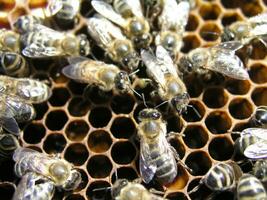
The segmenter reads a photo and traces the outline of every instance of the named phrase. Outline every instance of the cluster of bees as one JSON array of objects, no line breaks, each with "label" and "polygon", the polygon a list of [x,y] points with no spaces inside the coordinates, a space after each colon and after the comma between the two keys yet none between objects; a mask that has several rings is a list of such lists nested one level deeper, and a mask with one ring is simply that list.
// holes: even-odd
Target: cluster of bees
[{"label": "cluster of bees", "polygon": [[[138,117],[138,134],[140,141],[140,179],[130,182],[124,179],[118,179],[111,188],[103,188],[103,190],[111,189],[112,198],[123,200],[144,199],[166,199],[158,195],[164,192],[154,190],[148,191],[140,182],[148,183],[154,180],[163,185],[171,184],[177,176],[177,160],[188,170],[192,170],[182,163],[176,151],[167,141],[174,133],[167,133],[167,125],[158,109],[162,104],[167,104],[169,108],[168,112],[176,112],[180,115],[188,110],[190,97],[181,75],[194,72],[199,74],[218,73],[236,79],[245,80],[250,78],[242,60],[234,53],[255,39],[267,46],[265,39],[267,32],[267,14],[265,13],[250,18],[246,21],[234,23],[225,29],[221,36],[222,42],[215,46],[203,48],[197,48],[179,58],[179,54],[183,44],[182,40],[189,15],[190,9],[195,6],[194,1],[180,0],[116,0],[112,2],[101,0],[92,0],[91,4],[96,13],[86,19],[87,25],[87,35],[83,34],[76,35],[66,32],[55,30],[47,24],[47,19],[56,23],[74,23],[79,13],[81,1],[76,0],[50,0],[44,11],[45,17],[41,18],[33,15],[26,15],[19,17],[13,25],[13,30],[0,29],[0,54],[2,71],[6,74],[0,76],[1,107],[0,116],[1,131],[0,140],[0,154],[2,159],[9,159],[12,155],[15,162],[15,174],[21,178],[13,198],[15,200],[38,199],[47,200],[52,199],[56,187],[68,191],[75,190],[81,182],[81,174],[68,162],[56,155],[47,155],[31,149],[20,147],[18,140],[20,133],[18,123],[32,120],[36,115],[32,104],[40,103],[48,100],[52,92],[46,83],[28,78],[30,70],[25,57],[33,59],[44,59],[58,57],[68,58],[69,65],[63,68],[62,73],[67,77],[76,81],[96,86],[103,92],[113,91],[115,93],[132,93],[146,104],[145,95],[137,92],[132,85],[141,66],[145,67],[147,78],[138,78],[138,87],[145,88],[148,84],[154,89],[150,97],[160,99],[161,103],[153,108],[147,107],[140,111]],[[202,183],[215,192],[235,190],[237,199],[267,199],[267,194],[263,184],[267,179],[267,161],[265,160],[267,147],[267,107],[262,106],[257,109],[251,118],[252,125],[257,127],[243,130],[235,144],[236,153],[242,154],[247,160],[255,161],[252,174],[244,173],[236,162],[222,162],[214,165],[200,181],[200,185],[191,190],[190,193],[196,192]],[[91,50],[88,36],[106,53],[111,63],[106,63],[96,59]]]}]

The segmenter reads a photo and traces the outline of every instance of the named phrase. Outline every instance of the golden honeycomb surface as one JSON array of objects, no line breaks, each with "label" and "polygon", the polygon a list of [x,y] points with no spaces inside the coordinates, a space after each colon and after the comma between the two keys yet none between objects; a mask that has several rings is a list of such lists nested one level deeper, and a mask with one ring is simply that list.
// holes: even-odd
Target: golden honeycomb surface
[{"label": "golden honeycomb surface", "polygon": [[[108,93],[103,96],[94,89],[88,91],[85,99],[83,92],[86,85],[78,83],[68,79],[61,74],[61,69],[67,64],[65,60],[29,60],[32,67],[31,77],[49,81],[52,88],[53,94],[49,101],[35,106],[37,113],[36,119],[30,123],[22,126],[24,131],[21,140],[21,144],[26,147],[30,147],[46,153],[59,153],[64,158],[75,165],[82,175],[83,182],[74,193],[66,193],[56,192],[54,199],[80,200],[87,199],[100,199],[104,196],[93,192],[94,188],[111,186],[115,179],[115,174],[117,170],[118,177],[133,180],[139,176],[138,162],[139,152],[139,144],[136,138],[137,114],[144,106],[142,101],[131,95],[115,95]],[[230,160],[233,155],[235,138],[229,133],[233,130],[242,130],[249,126],[249,118],[258,105],[267,105],[267,75],[266,48],[256,40],[253,44],[253,51],[246,65],[250,76],[250,80],[243,81],[231,79],[215,75],[209,82],[201,81],[194,76],[187,76],[185,80],[191,99],[190,104],[194,106],[202,117],[198,118],[192,110],[180,117],[174,114],[164,116],[167,123],[167,131],[182,132],[185,137],[175,137],[170,141],[177,151],[183,162],[194,171],[191,175],[180,164],[177,178],[174,183],[167,187],[167,199],[205,199],[211,192],[203,186],[198,192],[188,196],[187,192],[197,185],[201,177],[217,162]],[[266,11],[267,0],[197,0],[195,8],[191,11],[184,39],[184,46],[181,53],[188,53],[191,49],[202,46],[211,46],[220,42],[220,38],[205,33],[210,32],[222,33],[223,27],[239,20],[243,20],[247,18]],[[0,28],[11,28],[11,24],[18,16],[36,11],[43,8],[46,4],[46,0],[0,0]],[[11,199],[18,181],[12,170],[14,163],[10,160],[0,166],[0,199]],[[76,33],[86,32],[85,18],[91,8],[89,0],[83,0],[78,24],[69,31]],[[225,192],[216,196],[216,199],[228,198],[233,200],[233,194]],[[93,51],[96,57],[100,59],[104,56],[100,49],[93,45]],[[152,182],[148,187],[162,188]]]}]

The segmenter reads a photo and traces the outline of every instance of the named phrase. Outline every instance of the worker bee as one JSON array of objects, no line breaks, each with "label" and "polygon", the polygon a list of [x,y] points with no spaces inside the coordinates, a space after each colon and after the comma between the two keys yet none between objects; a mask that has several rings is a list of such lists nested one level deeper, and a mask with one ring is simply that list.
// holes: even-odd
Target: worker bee
[{"label": "worker bee", "polygon": [[106,51],[108,55],[113,61],[117,62],[123,66],[126,70],[133,71],[137,68],[139,63],[139,59],[137,54],[132,45],[132,42],[125,37],[122,33],[121,30],[105,18],[101,17],[102,16],[95,15],[94,17],[87,19],[88,32],[98,45]]},{"label": "worker bee", "polygon": [[1,93],[0,98],[0,126],[9,132],[13,134],[18,135],[20,131],[18,124],[18,122],[23,122],[31,120],[35,118],[36,114],[33,106],[25,101],[25,100],[19,98],[15,96],[9,96]]},{"label": "worker bee", "polygon": [[44,23],[44,19],[41,18],[34,15],[21,15],[13,24],[14,30],[17,32],[21,33],[21,34],[34,30],[34,26],[37,24],[42,24]]},{"label": "worker bee", "polygon": [[210,168],[206,175],[201,178],[199,185],[198,185],[190,191],[188,193],[190,194],[197,191],[200,187],[203,184],[210,189],[215,192],[230,191],[234,189],[238,180],[242,175],[242,170],[235,162],[231,161],[227,163],[222,162],[217,164]]},{"label": "worker bee", "polygon": [[51,200],[53,196],[55,189],[53,182],[42,176],[32,172],[29,172],[22,176],[22,177],[16,189],[12,199],[15,200],[27,200],[31,199],[46,200]]},{"label": "worker bee", "polygon": [[47,178],[53,182],[55,186],[59,186],[66,190],[73,190],[77,188],[81,182],[81,174],[77,170],[73,169],[73,165],[64,160],[52,155],[48,155],[36,151],[31,149],[21,147],[16,149],[13,155],[13,159],[15,162],[15,172],[17,176],[21,177],[29,172],[33,172],[39,175],[41,175]]},{"label": "worker bee", "polygon": [[62,33],[49,28],[40,24],[36,24],[33,29],[26,33],[21,36],[21,40],[23,48],[22,53],[24,56],[34,58],[42,58],[58,56],[87,56],[90,52],[90,48],[88,38],[87,40],[86,35],[82,34],[76,36],[72,34],[68,33]]},{"label": "worker bee", "polygon": [[97,12],[116,24],[123,28],[127,36],[131,39],[133,43],[136,48],[147,48],[152,41],[152,38],[150,34],[150,29],[149,24],[143,15],[141,6],[139,0],[131,1],[133,0],[114,0],[113,7],[106,2],[97,0],[93,0],[91,3],[93,7]]},{"label": "worker bee", "polygon": [[110,91],[115,88],[117,91],[124,92],[128,92],[131,87],[131,83],[128,75],[125,71],[121,71],[118,67],[112,64],[107,64],[101,61],[97,61],[86,58],[78,57],[69,59],[70,65],[63,68],[62,73],[66,76],[70,78],[80,82],[87,83],[90,85],[95,85],[99,87],[103,91]]},{"label": "worker bee", "polygon": [[111,194],[113,199],[126,200],[138,200],[136,199],[143,200],[161,200],[166,199],[159,196],[157,196],[149,192],[144,186],[139,183],[133,182],[129,182],[128,180],[124,179],[118,179],[116,181],[111,189]]},{"label": "worker bee", "polygon": [[4,50],[8,51],[15,52],[19,53],[20,51],[20,35],[17,33],[13,31],[5,29],[0,29],[0,50]]},{"label": "worker bee", "polygon": [[153,179],[154,175],[158,182],[164,185],[173,182],[177,174],[177,165],[175,159],[179,157],[175,150],[173,148],[168,142],[166,138],[167,132],[166,124],[163,120],[161,114],[158,110],[146,108],[139,112],[138,118],[140,122],[138,126],[138,134],[140,138],[140,160],[139,164],[140,168],[140,173],[142,178],[145,183],[149,183]]},{"label": "worker bee", "polygon": [[186,55],[181,58],[179,62],[179,67],[181,71],[197,71],[203,69],[211,70],[217,72],[221,73],[232,78],[243,80],[249,79],[248,73],[239,57],[235,55],[235,51],[239,49],[243,46],[240,42],[236,41],[230,42],[225,42],[215,46],[206,48],[198,48],[193,50]]},{"label": "worker bee", "polygon": [[239,41],[244,45],[250,43],[253,39],[257,39],[263,43],[266,47],[266,45],[267,27],[267,13],[264,13],[257,15],[248,19],[245,21],[238,21],[225,28],[223,33],[221,37],[223,42],[224,41],[230,41],[232,40]]},{"label": "worker bee", "polygon": [[52,92],[50,88],[44,83],[37,80],[32,79],[28,78],[13,78],[8,76],[2,75],[0,75],[0,93],[7,95],[11,95],[16,96],[19,100],[19,98],[24,100],[29,103],[41,103],[47,100],[51,96]]},{"label": "worker bee", "polygon": [[46,9],[47,13],[49,13],[49,17],[50,16],[54,17],[56,21],[60,24],[68,23],[70,22],[74,22],[77,18],[78,13],[79,15],[81,0],[49,0]]},{"label": "worker bee", "polygon": [[12,158],[13,152],[20,146],[18,140],[14,135],[5,133],[1,128],[0,139],[0,159],[1,161]]},{"label": "worker bee", "polygon": [[250,174],[243,174],[239,180],[237,186],[237,192],[236,196],[238,200],[248,200],[246,199],[255,200],[262,200],[267,199],[267,194],[265,189],[261,182],[254,176]]},{"label": "worker bee", "polygon": [[267,128],[267,106],[261,106],[257,107],[255,111],[252,115],[250,120],[252,124],[258,126],[258,127]]},{"label": "worker bee", "polygon": [[267,181],[267,160],[263,159],[258,159],[260,160],[257,160],[253,166],[252,173],[254,176],[258,178],[261,182],[266,183]]},{"label": "worker bee", "polygon": [[189,96],[185,85],[178,75],[176,68],[171,58],[166,50],[161,46],[157,46],[156,51],[156,56],[152,55],[149,51],[143,50],[141,53],[141,57],[143,61],[146,66],[147,73],[156,84],[157,90],[152,95],[157,95],[164,101],[168,101],[170,105],[174,107],[178,112],[180,114],[185,111],[188,105],[189,101]]},{"label": "worker bee", "polygon": [[259,128],[247,128],[240,133],[241,137],[236,140],[235,145],[235,151],[242,154],[246,157],[248,158],[255,159],[266,158],[267,156],[267,133],[267,129]]},{"label": "worker bee", "polygon": [[2,70],[4,74],[11,76],[20,77],[24,77],[29,75],[30,71],[30,70],[29,66],[24,57],[19,54],[15,52],[4,51],[0,51],[0,60],[1,72]]},{"label": "worker bee", "polygon": [[155,41],[156,45],[162,45],[165,49],[169,51],[172,57],[176,58],[178,53],[179,53],[182,46],[182,38],[185,31],[185,27],[187,23],[189,16],[190,9],[190,5],[188,1],[182,1],[178,4],[175,0],[165,0],[163,4],[163,5],[161,13],[158,18],[158,26],[160,27],[160,31],[158,35],[155,37]]}]

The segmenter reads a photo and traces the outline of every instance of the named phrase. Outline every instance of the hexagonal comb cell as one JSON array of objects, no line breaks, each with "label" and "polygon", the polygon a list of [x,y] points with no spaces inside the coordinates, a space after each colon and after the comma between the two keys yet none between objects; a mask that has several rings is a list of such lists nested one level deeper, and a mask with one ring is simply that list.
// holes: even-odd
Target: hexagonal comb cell
[{"label": "hexagonal comb cell", "polygon": [[89,121],[93,127],[98,128],[106,126],[109,122],[112,117],[112,114],[110,110],[106,107],[97,107],[93,109],[92,109],[89,116]]},{"label": "hexagonal comb cell", "polygon": [[211,22],[204,24],[200,29],[200,36],[206,41],[216,41],[219,37],[221,33],[220,29],[217,24],[213,22]]},{"label": "hexagonal comb cell", "polygon": [[260,64],[255,64],[250,67],[249,74],[252,81],[259,84],[267,82],[267,67],[265,65],[258,63]]},{"label": "hexagonal comb cell", "polygon": [[36,144],[38,143],[42,140],[46,133],[46,129],[45,128],[42,124],[37,124],[37,123],[35,124],[30,124],[25,128],[23,136],[24,141],[28,143],[29,144]]},{"label": "hexagonal comb cell", "polygon": [[[225,137],[217,137],[212,140],[209,145],[209,153],[213,159],[217,160],[222,161],[230,159],[232,155],[234,150],[233,145],[229,139]],[[218,148],[219,147],[221,148]]]},{"label": "hexagonal comb cell", "polygon": [[186,145],[190,148],[195,149],[203,147],[207,143],[208,139],[208,135],[204,129],[200,126],[189,126],[185,129],[184,133],[185,137],[183,139]]},{"label": "hexagonal comb cell", "polygon": [[131,119],[127,117],[117,117],[112,123],[110,130],[113,136],[120,139],[120,138],[124,138],[127,139],[131,137],[136,132],[135,125]]},{"label": "hexagonal comb cell", "polygon": [[91,177],[96,178],[103,178],[108,177],[112,169],[112,164],[110,160],[107,156],[101,155],[95,155],[90,158],[87,164],[87,168],[88,172],[89,173]]},{"label": "hexagonal comb cell", "polygon": [[133,145],[133,144],[127,141],[123,142],[118,142],[113,145],[111,151],[111,155],[113,160],[118,164],[128,164],[133,161],[134,157],[135,159],[136,151]]},{"label": "hexagonal comb cell", "polygon": [[98,130],[91,132],[88,139],[88,146],[92,152],[101,153],[107,151],[110,147],[112,143],[112,138],[111,138],[109,133],[103,130]]},{"label": "hexagonal comb cell", "polygon": [[53,153],[61,153],[65,147],[67,142],[63,134],[58,133],[54,133],[49,135],[48,136],[45,140],[43,146],[43,150],[44,148],[45,152],[50,154]]},{"label": "hexagonal comb cell", "polygon": [[206,89],[203,95],[203,100],[206,105],[211,108],[218,108],[222,107],[226,104],[228,99],[228,95],[225,92],[223,88],[209,88],[207,89]]},{"label": "hexagonal comb cell", "polygon": [[[75,165],[82,165],[87,159],[89,155],[87,148],[86,149],[85,145],[78,143],[74,143],[67,147],[65,153],[64,158],[68,161],[74,164]],[[80,159],[77,159],[78,158]]]},{"label": "hexagonal comb cell", "polygon": [[239,98],[235,99],[230,102],[229,109],[230,113],[234,118],[239,119],[244,119],[250,117],[253,111],[252,105],[251,104],[248,100]]},{"label": "hexagonal comb cell", "polygon": [[66,131],[66,135],[70,140],[75,141],[80,141],[84,139],[88,133],[89,131],[89,127],[87,123],[85,121],[81,120],[77,120],[70,122],[67,126]]},{"label": "hexagonal comb cell", "polygon": [[[56,130],[61,130],[65,125],[68,120],[68,116],[66,115],[65,111],[61,110],[55,110],[51,112],[47,115],[46,122],[45,122],[47,127],[51,130],[55,131]],[[55,123],[56,122],[58,123]]]},{"label": "hexagonal comb cell", "polygon": [[261,87],[254,89],[254,91],[252,93],[251,97],[253,101],[256,106],[265,105],[267,105],[267,88],[265,87]]},{"label": "hexagonal comb cell", "polygon": [[210,113],[207,117],[205,121],[206,126],[211,133],[217,134],[226,133],[231,127],[232,123],[231,119],[230,119],[228,114],[224,112],[215,111],[215,112]]}]

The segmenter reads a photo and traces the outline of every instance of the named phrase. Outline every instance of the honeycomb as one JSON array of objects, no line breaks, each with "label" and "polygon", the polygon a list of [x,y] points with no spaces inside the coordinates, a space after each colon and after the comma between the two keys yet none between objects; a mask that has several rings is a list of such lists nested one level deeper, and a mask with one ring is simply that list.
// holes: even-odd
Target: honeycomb
[{"label": "honeycomb", "polygon": [[[99,194],[92,191],[96,188],[110,186],[116,179],[115,175],[116,171],[119,178],[136,179],[139,174],[138,165],[139,145],[136,137],[137,115],[140,110],[145,107],[142,101],[132,95],[114,95],[110,93],[100,94],[95,87],[83,94],[86,85],[78,83],[68,79],[61,74],[62,67],[67,64],[65,60],[29,60],[32,67],[32,77],[49,81],[53,91],[53,95],[48,102],[36,105],[37,115],[36,119],[30,123],[21,125],[24,131],[20,141],[22,145],[48,154],[58,153],[77,168],[81,172],[83,181],[77,190],[72,193],[56,192],[54,199],[78,200],[89,199],[110,199],[108,192]],[[170,143],[177,151],[184,163],[194,171],[191,175],[180,164],[177,178],[174,183],[166,187],[167,199],[205,199],[211,192],[203,185],[198,192],[188,195],[188,191],[198,184],[199,180],[210,168],[215,163],[232,159],[234,150],[233,145],[236,138],[228,132],[242,130],[249,126],[249,119],[255,108],[260,105],[267,105],[267,63],[265,59],[267,50],[261,43],[254,41],[253,46],[253,52],[249,58],[246,66],[249,71],[250,79],[245,81],[231,79],[214,75],[210,81],[201,80],[192,75],[184,78],[191,98],[190,104],[194,106],[200,114],[200,119],[191,109],[180,117],[175,114],[165,116],[168,131],[181,132],[186,136],[172,138]],[[267,0],[197,0],[195,8],[191,11],[185,35],[183,39],[184,43],[182,50],[184,54],[197,47],[217,44],[221,40],[215,35],[205,34],[209,32],[221,33],[224,26],[228,25],[238,20],[242,20],[265,11],[267,7]],[[20,15],[34,12],[46,5],[46,0],[0,0],[0,27],[11,28],[10,24]],[[0,195],[2,200],[11,199],[16,187],[18,180],[11,169],[15,163],[10,160],[0,165]],[[68,27],[71,32],[77,33],[86,32],[85,17],[91,8],[89,0],[83,0],[79,24],[74,27]],[[217,195],[214,199],[235,198],[232,193],[224,192]],[[92,46],[96,57],[102,59],[103,53],[97,46]],[[146,187],[154,187],[161,190],[161,186],[152,183]],[[148,93],[149,87],[144,90]]]}]

